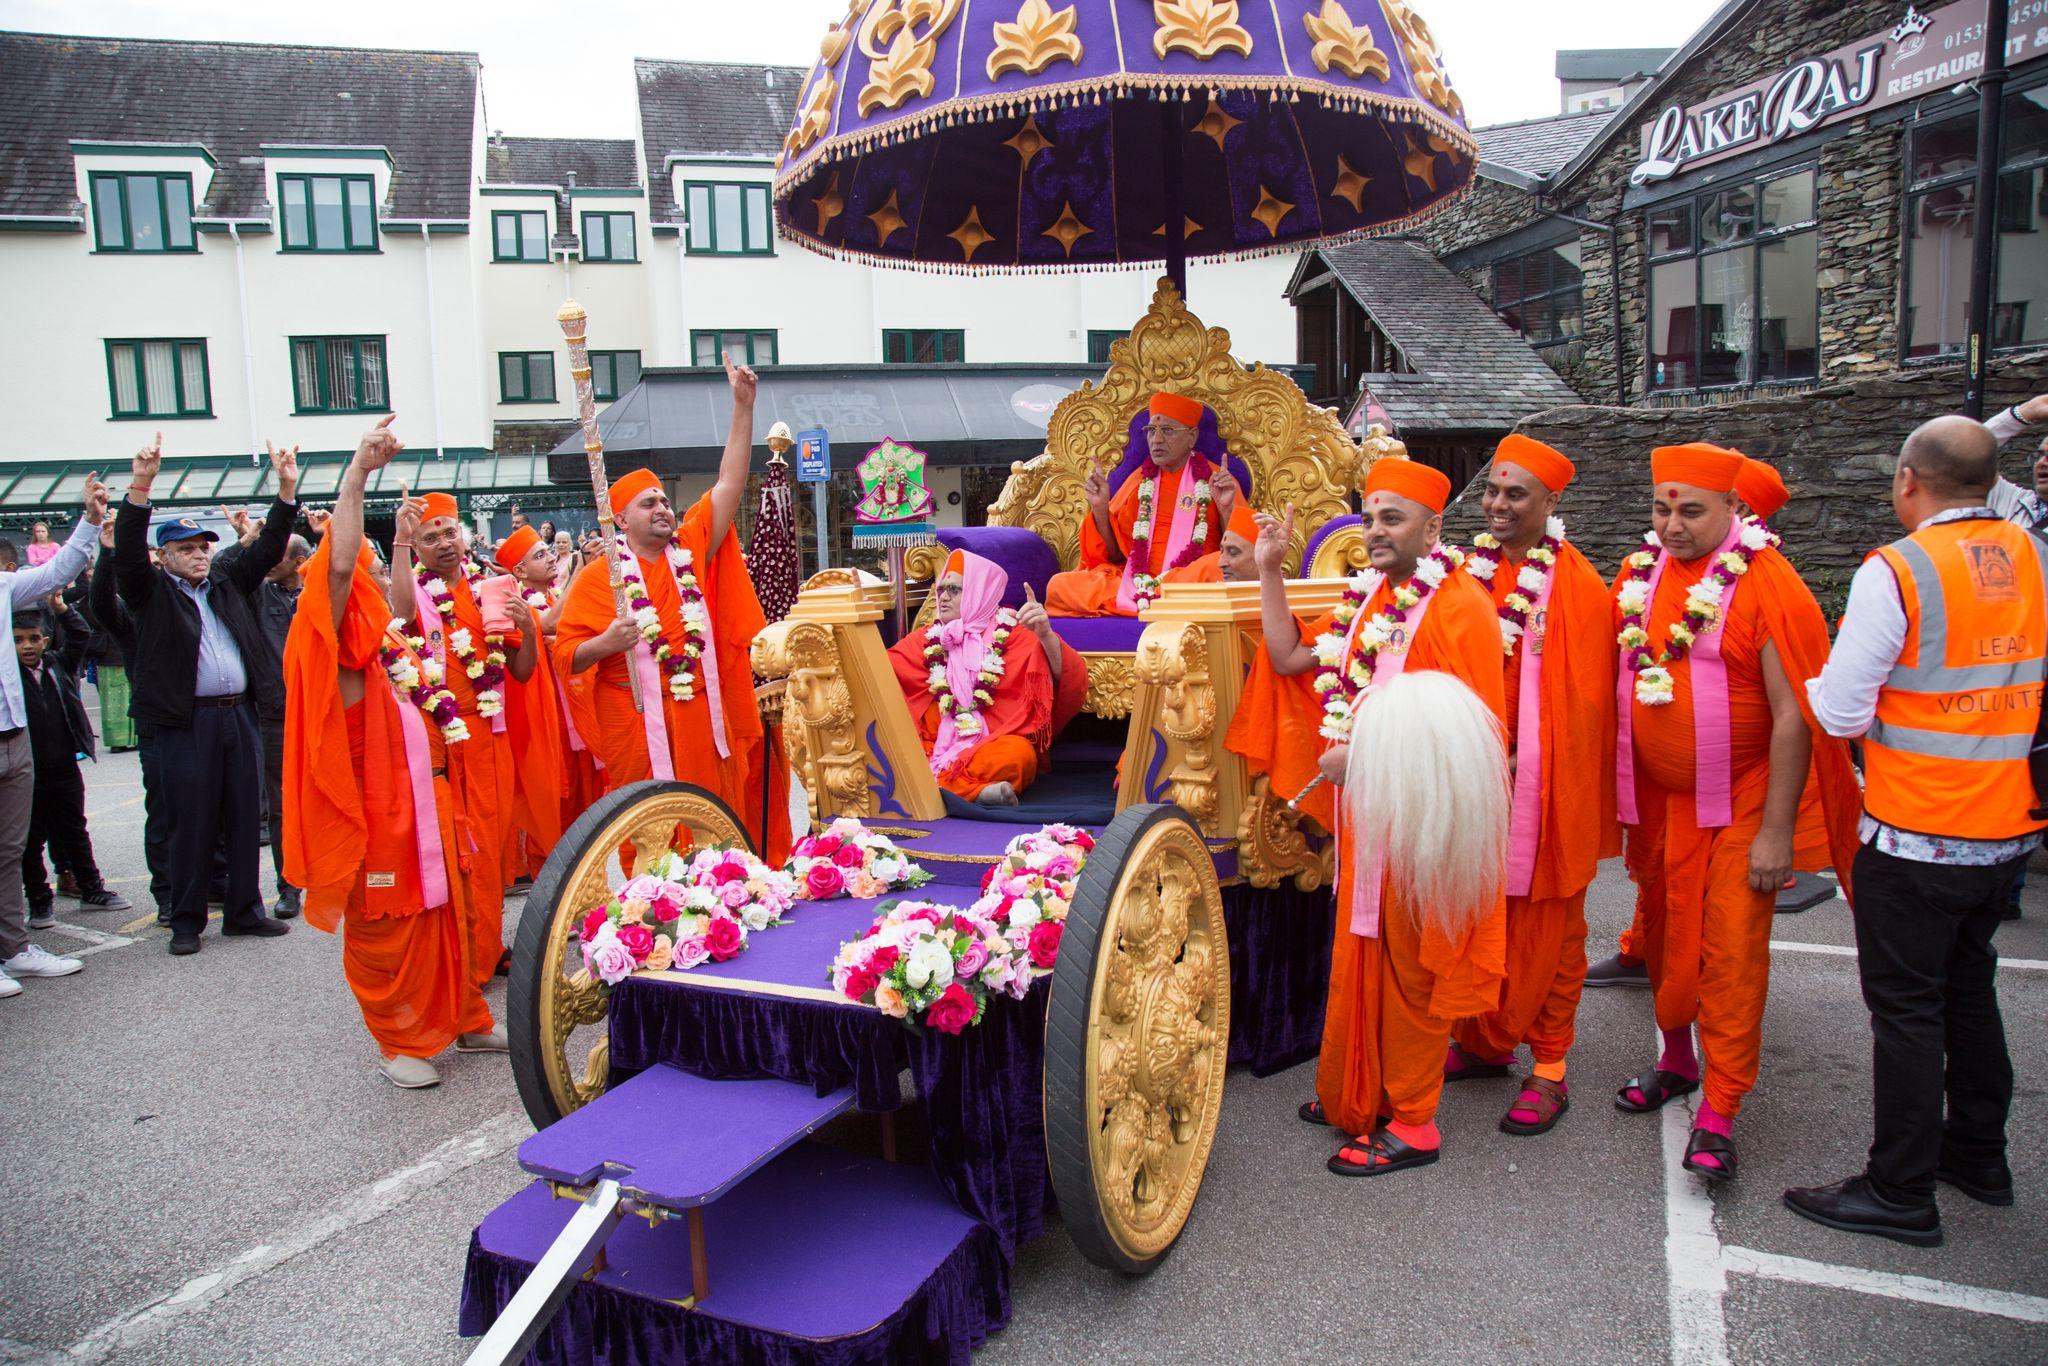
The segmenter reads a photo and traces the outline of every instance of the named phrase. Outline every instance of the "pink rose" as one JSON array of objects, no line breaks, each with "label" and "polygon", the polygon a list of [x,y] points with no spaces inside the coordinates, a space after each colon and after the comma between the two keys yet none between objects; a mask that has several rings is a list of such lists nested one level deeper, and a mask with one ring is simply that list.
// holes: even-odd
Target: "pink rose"
[{"label": "pink rose", "polygon": [[809,856],[824,859],[833,859],[842,846],[842,841],[836,836],[827,835],[814,838],[812,846],[807,852]]},{"label": "pink rose", "polygon": [[1072,878],[1078,869],[1073,858],[1063,853],[1056,856],[1048,862],[1045,872],[1049,878],[1060,879]]},{"label": "pink rose", "polygon": [[737,922],[723,918],[715,918],[711,922],[705,935],[705,945],[712,961],[723,962],[735,956],[744,946],[741,929]]},{"label": "pink rose", "polygon": [[614,985],[632,973],[638,965],[638,961],[622,941],[612,938],[585,947],[590,970],[606,985]]},{"label": "pink rose", "polygon": [[607,911],[604,907],[598,907],[589,912],[580,928],[580,937],[583,943],[589,943],[607,922],[609,918]]},{"label": "pink rose", "polygon": [[745,865],[736,860],[728,860],[713,865],[711,872],[713,881],[718,884],[726,884],[736,881],[744,882],[747,876]]},{"label": "pink rose", "polygon": [[718,889],[719,900],[728,908],[735,911],[748,904],[752,896],[747,884],[740,881],[730,881],[722,884]]},{"label": "pink rose", "polygon": [[792,850],[792,858],[806,858],[816,856],[816,846],[818,842],[818,838],[814,836],[806,836],[796,842]]},{"label": "pink rose", "polygon": [[664,894],[650,901],[646,914],[647,919],[664,924],[678,918],[682,912],[681,904]]},{"label": "pink rose", "polygon": [[806,874],[804,885],[805,894],[809,899],[818,900],[833,898],[841,894],[845,888],[845,876],[837,866],[828,862],[819,862],[813,864]]},{"label": "pink rose", "polygon": [[672,967],[676,969],[689,969],[697,967],[708,961],[709,952],[702,937],[693,937],[679,941],[675,947]]},{"label": "pink rose", "polygon": [[879,977],[869,966],[856,966],[848,972],[843,989],[848,999],[859,1002],[878,985]]},{"label": "pink rose", "polygon": [[831,855],[832,862],[838,867],[843,870],[861,867],[865,861],[865,853],[856,845],[843,845]]},{"label": "pink rose", "polygon": [[1031,929],[1028,944],[1029,956],[1034,968],[1051,969],[1057,962],[1060,941],[1063,933],[1064,922],[1048,920],[1039,923]]},{"label": "pink rose", "polygon": [[930,1027],[949,1034],[957,1034],[974,1020],[976,1012],[976,1004],[973,997],[956,981],[948,986],[926,1009],[923,1021]]},{"label": "pink rose", "polygon": [[629,880],[620,890],[617,895],[622,900],[636,900],[644,902],[652,902],[663,891],[663,884],[651,875],[640,875]]},{"label": "pink rose", "polygon": [[989,958],[987,947],[978,937],[970,940],[965,950],[955,959],[955,975],[959,978],[970,978],[979,973]]},{"label": "pink rose", "polygon": [[901,950],[892,944],[876,950],[869,960],[868,966],[879,974],[892,970],[900,960]]},{"label": "pink rose", "polygon": [[624,945],[637,961],[644,961],[652,950],[654,945],[654,934],[645,924],[632,924],[619,927],[617,934],[619,942]]}]

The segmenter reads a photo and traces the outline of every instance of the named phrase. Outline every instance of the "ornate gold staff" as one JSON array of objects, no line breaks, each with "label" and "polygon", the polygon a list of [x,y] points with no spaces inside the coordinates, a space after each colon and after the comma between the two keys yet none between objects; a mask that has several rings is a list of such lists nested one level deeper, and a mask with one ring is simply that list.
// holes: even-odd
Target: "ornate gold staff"
[{"label": "ornate gold staff", "polygon": [[[609,579],[617,615],[623,620],[627,615],[623,574],[595,405],[591,365],[587,348],[587,312],[571,298],[559,308],[557,318],[567,341],[580,423],[584,434],[586,455],[599,522],[603,535]],[[636,713],[644,711],[638,672],[628,664],[627,672]]]}]

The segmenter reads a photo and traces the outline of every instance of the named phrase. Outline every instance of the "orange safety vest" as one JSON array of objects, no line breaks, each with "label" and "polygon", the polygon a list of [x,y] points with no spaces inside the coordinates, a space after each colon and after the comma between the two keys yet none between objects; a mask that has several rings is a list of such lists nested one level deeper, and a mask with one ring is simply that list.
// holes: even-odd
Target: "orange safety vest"
[{"label": "orange safety vest", "polygon": [[1926,527],[1878,551],[1896,575],[1908,625],[1902,654],[1879,694],[1874,722],[1865,737],[1865,808],[1873,818],[1899,829],[1980,840],[2012,839],[2045,827],[2028,813],[2037,804],[2028,758],[2040,716],[2048,670],[2048,559],[2030,534],[2000,519],[1979,516]]}]

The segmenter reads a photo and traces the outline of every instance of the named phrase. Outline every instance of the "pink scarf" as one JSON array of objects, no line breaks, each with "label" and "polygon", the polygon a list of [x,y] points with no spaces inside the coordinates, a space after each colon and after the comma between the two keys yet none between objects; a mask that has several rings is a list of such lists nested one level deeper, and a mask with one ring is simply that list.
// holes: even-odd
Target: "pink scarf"
[{"label": "pink scarf", "polygon": [[[1541,593],[1530,609],[1527,628],[1522,635],[1516,738],[1517,756],[1513,788],[1506,893],[1511,896],[1529,896],[1540,834],[1543,778],[1541,724],[1542,648],[1547,622],[1546,611],[1558,568],[1553,563]],[[1504,559],[1497,573],[1508,571]]]},{"label": "pink scarf", "polygon": [[[643,639],[628,651],[639,684],[644,734],[649,753],[651,778],[663,781],[674,781],[675,775],[666,719],[669,690],[655,659],[653,646]],[[698,663],[702,689],[700,695],[709,707],[709,720],[715,747],[720,760],[731,756],[723,710],[716,642],[708,600],[701,624],[704,639]],[[665,550],[657,561],[660,572],[675,576],[676,570]],[[648,572],[648,560],[639,556],[638,570],[644,577]],[[692,566],[702,582],[706,567]],[[621,553],[634,553],[628,547]]]},{"label": "pink scarf", "polygon": [[[1179,556],[1192,542],[1196,509],[1195,484],[1211,477],[1212,467],[1198,452],[1183,466],[1165,554],[1161,562],[1164,571],[1179,567]],[[1142,557],[1134,553],[1127,558],[1116,601],[1120,610],[1135,616],[1139,609],[1135,588],[1135,575],[1149,572],[1150,555],[1149,551]],[[1159,535],[1160,511],[1155,503],[1150,535],[1155,538]],[[1146,470],[1158,468],[1148,459],[1133,477],[1148,478]]]},{"label": "pink scarf", "polygon": [[[957,702],[971,703],[1007,585],[1007,573],[992,561],[966,551],[955,551],[963,581],[958,617],[929,629],[932,636],[947,650],[946,669],[947,684]],[[944,772],[986,739],[985,731],[962,737],[956,729],[953,715],[942,712],[930,764],[934,774]],[[956,567],[949,558],[948,571]]]},{"label": "pink scarf", "polygon": [[417,865],[423,907],[430,909],[446,905],[450,899],[445,856],[434,793],[429,738],[419,708],[401,700],[397,710],[413,805]]},{"label": "pink scarf", "polygon": [[[1720,616],[1707,632],[1698,637],[1686,655],[1692,689],[1695,731],[1695,821],[1702,830],[1732,825],[1732,756],[1730,710],[1726,665],[1721,653],[1722,632],[1741,580],[1737,579],[1723,598]],[[1618,818],[1623,825],[1640,823],[1635,790],[1632,735],[1635,673],[1624,665],[1619,669],[1616,764]],[[1661,551],[1650,576],[1645,621],[1649,618],[1669,555]],[[1710,559],[1734,549],[1743,526],[1738,518]]]}]

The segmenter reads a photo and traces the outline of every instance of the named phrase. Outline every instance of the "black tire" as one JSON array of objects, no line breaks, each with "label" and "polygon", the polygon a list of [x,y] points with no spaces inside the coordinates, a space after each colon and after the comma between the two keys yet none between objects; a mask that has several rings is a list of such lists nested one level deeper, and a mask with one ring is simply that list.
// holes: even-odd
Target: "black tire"
[{"label": "black tire", "polygon": [[571,823],[535,877],[522,910],[513,947],[506,1001],[506,1024],[511,1068],[522,1104],[537,1130],[550,1126],[565,1114],[548,1085],[541,1029],[543,970],[555,966],[543,963],[552,924],[559,915],[576,913],[560,906],[565,886],[593,843],[624,811],[647,798],[688,792],[721,810],[746,839],[746,825],[718,796],[695,784],[647,779],[605,794]]}]

